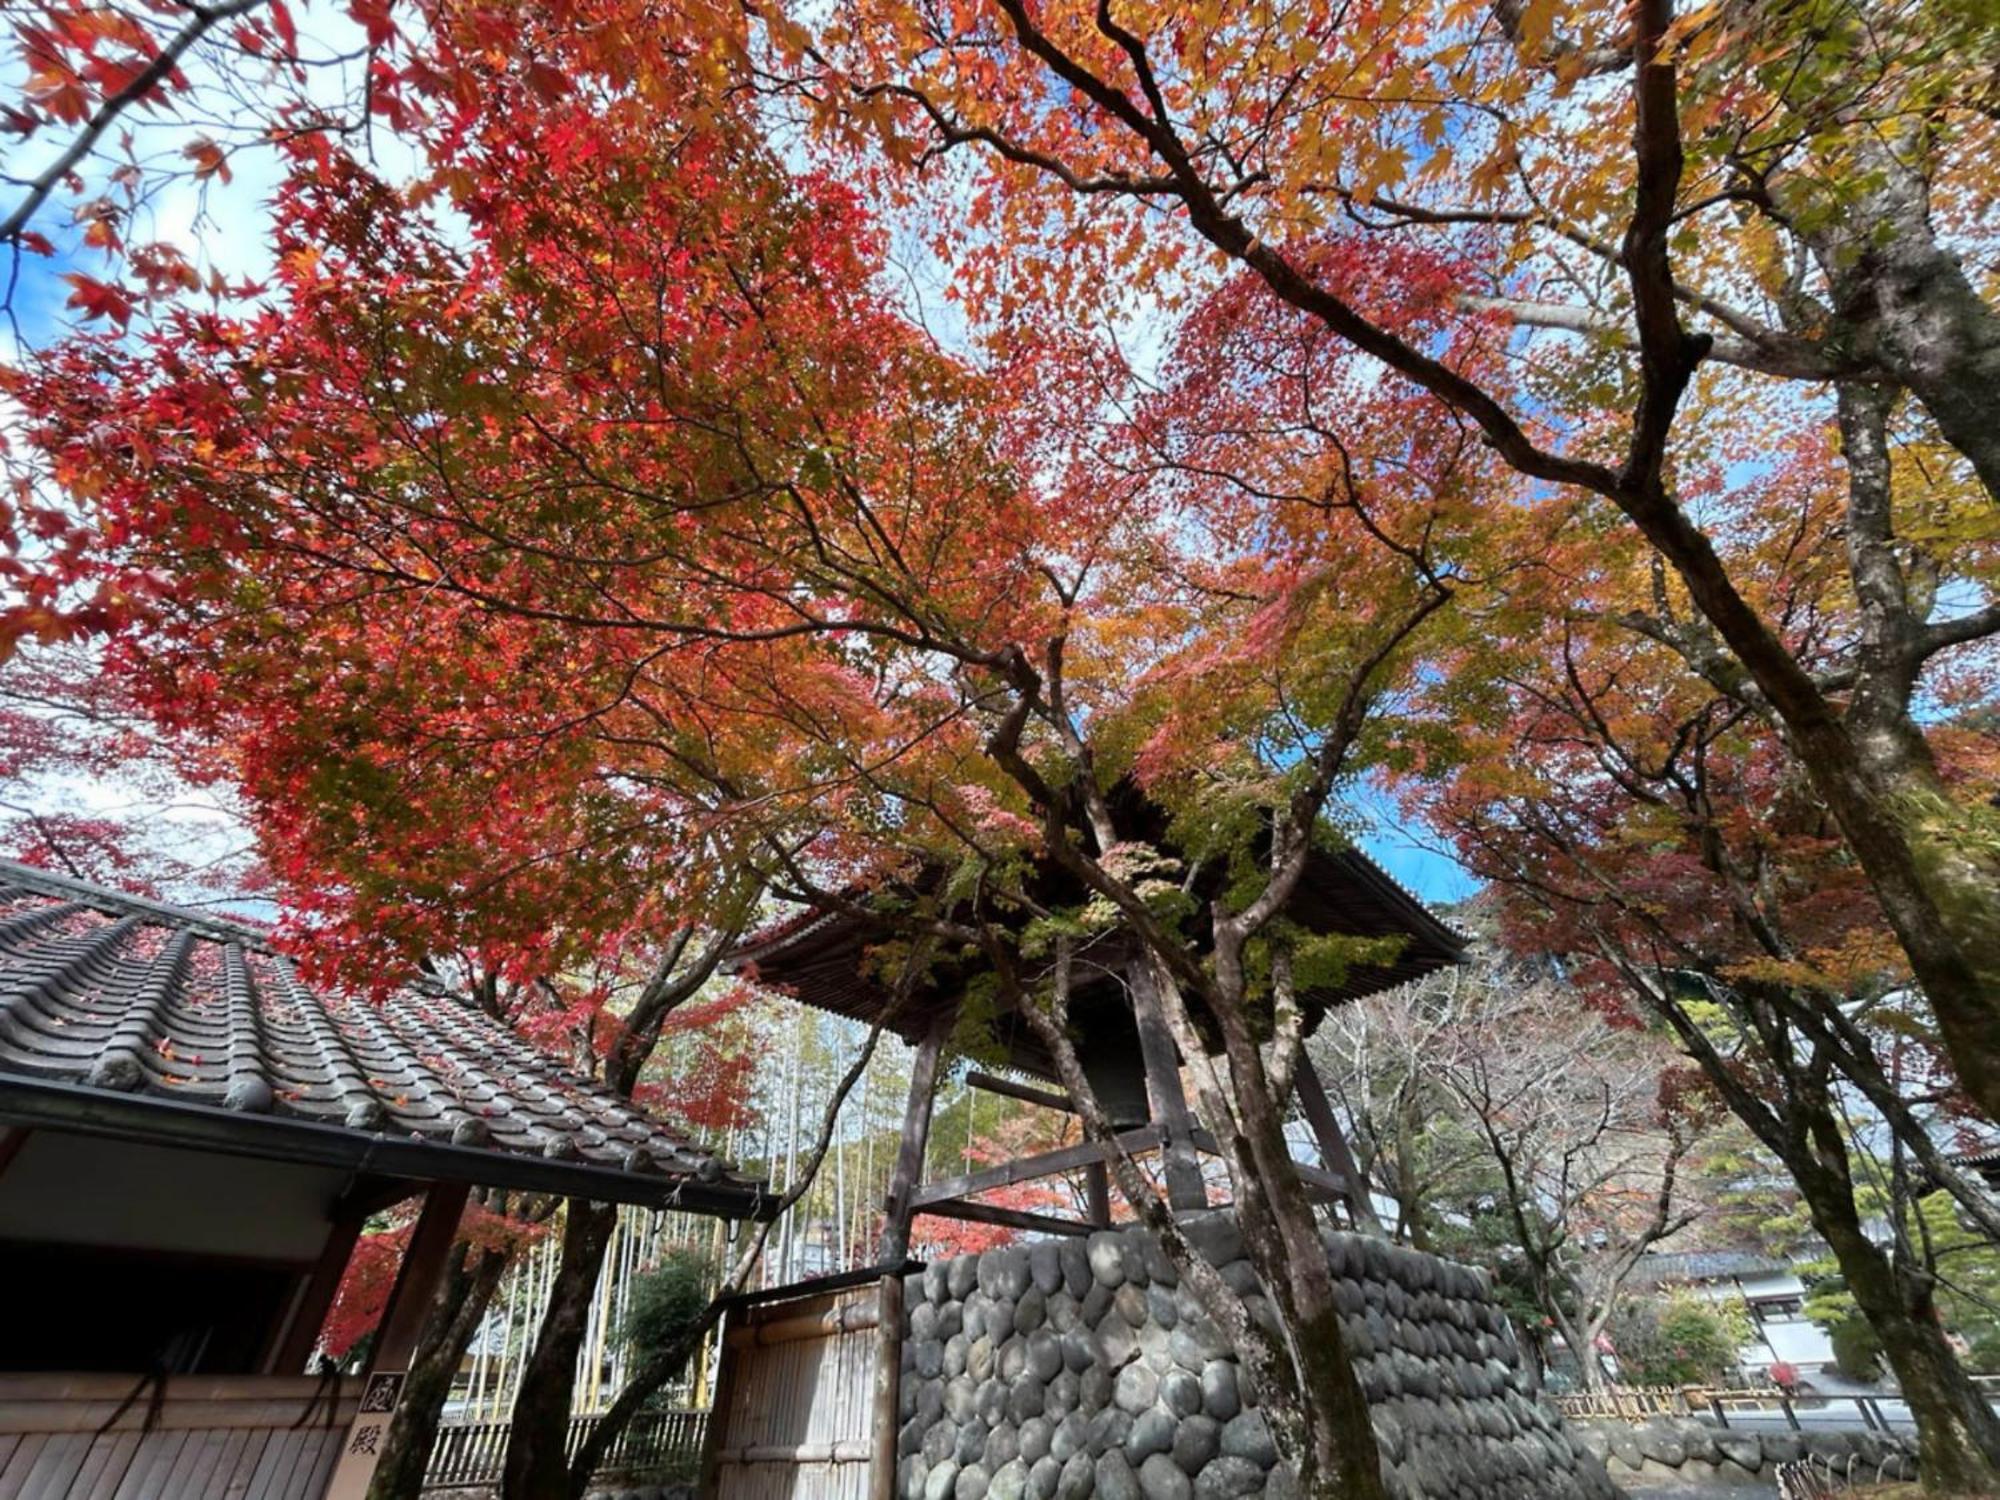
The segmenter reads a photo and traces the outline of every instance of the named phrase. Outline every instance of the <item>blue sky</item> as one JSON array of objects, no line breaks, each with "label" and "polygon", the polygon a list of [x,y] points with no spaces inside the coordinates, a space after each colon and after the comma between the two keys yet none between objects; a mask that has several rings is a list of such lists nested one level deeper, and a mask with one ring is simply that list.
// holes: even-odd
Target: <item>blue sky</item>
[{"label": "blue sky", "polygon": [[1440,841],[1426,829],[1404,818],[1392,799],[1373,788],[1347,798],[1346,812],[1366,821],[1356,841],[1368,855],[1429,905],[1443,905],[1465,900],[1479,889],[1478,881],[1450,855],[1441,851]]},{"label": "blue sky", "polygon": [[1365,851],[1397,879],[1430,905],[1443,905],[1465,900],[1479,889],[1478,882],[1451,857],[1417,844],[1407,829],[1396,828],[1385,830],[1363,837],[1360,842]]}]

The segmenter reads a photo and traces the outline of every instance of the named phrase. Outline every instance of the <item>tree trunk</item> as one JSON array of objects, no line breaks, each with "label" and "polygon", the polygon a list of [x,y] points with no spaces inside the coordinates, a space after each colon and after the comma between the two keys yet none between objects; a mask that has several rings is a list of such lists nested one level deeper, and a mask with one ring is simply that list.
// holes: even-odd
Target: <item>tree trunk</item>
[{"label": "tree trunk", "polygon": [[1589,1327],[1580,1324],[1566,1313],[1553,1298],[1545,1299],[1538,1297],[1554,1328],[1560,1332],[1576,1363],[1577,1378],[1582,1388],[1593,1391],[1606,1389],[1611,1382],[1596,1351],[1594,1336]]},{"label": "tree trunk", "polygon": [[1957,256],[1939,244],[1929,218],[1929,186],[1919,166],[1923,147],[1917,140],[1886,141],[1870,126],[1855,127],[1857,180],[1867,185],[1859,201],[1826,220],[1826,228],[1811,237],[1813,249],[1838,299],[1837,313],[1855,353],[1884,367],[1922,402],[1947,442],[1967,457],[1990,495],[2000,501],[2000,316],[1982,299]]},{"label": "tree trunk", "polygon": [[572,1403],[575,1367],[587,1325],[590,1307],[616,1218],[616,1206],[573,1199],[567,1204],[558,1265],[552,1281],[548,1306],[521,1378],[511,1420],[507,1454],[500,1490],[501,1500],[567,1500],[570,1490],[565,1444]]},{"label": "tree trunk", "polygon": [[1401,1091],[1395,1107],[1397,1119],[1397,1140],[1393,1163],[1398,1207],[1408,1242],[1413,1249],[1428,1253],[1432,1247],[1431,1224],[1422,1184],[1411,1158],[1424,1132],[1408,1088]]},{"label": "tree trunk", "polygon": [[1676,1034],[1720,1096],[1791,1174],[1816,1230],[1826,1240],[1861,1313],[1879,1339],[1917,1425],[1921,1476],[1927,1492],[1972,1497],[2000,1495],[2000,1423],[1964,1372],[1946,1340],[1932,1300],[1929,1275],[1900,1264],[1867,1238],[1855,1200],[1847,1145],[1829,1093],[1827,1056],[1822,1052],[1803,1059],[1796,1049],[1797,1037],[1776,1024],[1752,1026],[1756,1049],[1777,1077],[1766,1082],[1740,1071],[1682,1006],[1641,985],[1638,992]]},{"label": "tree trunk", "polygon": [[1927,1492],[1986,1497],[2000,1492],[2000,1423],[1951,1351],[1932,1301],[1926,1276],[1900,1267],[1864,1234],[1849,1191],[1821,1167],[1795,1172],[1814,1223],[1831,1248],[1856,1305],[1877,1336],[1918,1428],[1920,1472]]},{"label": "tree trunk", "polygon": [[507,1250],[475,1249],[462,1240],[456,1245],[444,1279],[418,1340],[401,1401],[393,1416],[382,1455],[368,1490],[369,1500],[417,1500],[455,1375],[512,1258]]},{"label": "tree trunk", "polygon": [[[1266,1408],[1267,1423],[1298,1462],[1302,1494],[1331,1500],[1377,1500],[1386,1495],[1369,1407],[1353,1368],[1339,1316],[1325,1241],[1294,1163],[1278,1097],[1266,1073],[1261,1047],[1245,1022],[1239,946],[1218,941],[1216,971],[1224,996],[1209,1006],[1221,1032],[1229,1068],[1236,1140],[1229,1143],[1232,1181],[1246,1252],[1266,1291],[1281,1311],[1280,1342],[1286,1342],[1300,1385],[1291,1413]],[[1178,994],[1168,994],[1184,1044],[1198,1045]],[[1293,1427],[1287,1444],[1280,1426]],[[1163,988],[1174,988],[1162,972]]]},{"label": "tree trunk", "polygon": [[1977,957],[1980,925],[1993,919],[1974,904],[1975,923],[1962,906],[1942,904],[1912,834],[1906,810],[1864,763],[1848,727],[1796,659],[1736,590],[1711,545],[1669,498],[1654,494],[1647,504],[1626,509],[1680,574],[1695,602],[1749,673],[1790,735],[1793,750],[1864,873],[1931,1006],[1963,1088],[1989,1118],[2000,1119],[2000,996],[1989,954]]},{"label": "tree trunk", "polygon": [[1511,1179],[1510,1165],[1503,1157],[1500,1166],[1509,1179],[1510,1216],[1515,1220],[1515,1249],[1519,1251],[1532,1298],[1545,1317],[1549,1327],[1559,1334],[1576,1363],[1578,1381],[1585,1390],[1603,1389],[1609,1381],[1590,1338],[1566,1306],[1552,1268],[1553,1251],[1536,1243],[1527,1225]]},{"label": "tree trunk", "polygon": [[1883,799],[1901,823],[1916,873],[1943,926],[1967,956],[1971,977],[1985,1003],[1969,1014],[1950,992],[1941,1004],[1929,984],[1924,986],[1961,1083],[1991,1119],[2000,1120],[2000,1100],[1981,1084],[1993,1076],[2000,1032],[1988,1018],[2000,988],[2000,866],[1976,837],[1967,838],[1967,812],[1951,802],[1927,749],[1920,755],[1904,748],[1909,737],[1921,735],[1914,722],[1878,735],[1856,734],[1864,768],[1882,789]]},{"label": "tree trunk", "polygon": [[[1316,1500],[1383,1500],[1385,1493],[1369,1410],[1347,1352],[1325,1247],[1291,1157],[1258,1050],[1238,1013],[1220,1020],[1230,1044],[1234,1096],[1246,1101],[1232,1127],[1226,1111],[1209,1107],[1209,1127],[1224,1137],[1245,1251],[1277,1315],[1275,1328],[1250,1318],[1245,1304],[1180,1234],[1172,1216],[1134,1160],[1113,1146],[1107,1164],[1123,1198],[1158,1236],[1186,1286],[1236,1348],[1278,1450],[1297,1470],[1301,1494]],[[1079,1063],[1068,1027],[1067,957],[1059,959],[1055,1006],[1025,1005],[1021,1014],[1048,1050],[1089,1138],[1110,1145],[1116,1134]],[[1162,980],[1160,999],[1177,1040],[1190,1031],[1185,1005],[1175,986]],[[1204,1106],[1211,1104],[1210,1090],[1202,1087]]]},{"label": "tree trunk", "polygon": [[[1847,553],[1861,624],[1856,660],[1858,671],[1844,715],[1860,772],[1871,782],[1908,839],[1916,874],[1990,997],[2000,996],[2000,861],[1967,822],[1976,815],[1950,799],[1922,727],[1911,712],[1913,697],[1926,659],[1924,637],[1934,585],[1923,572],[1905,566],[1896,535],[1890,417],[1899,395],[1896,389],[1846,380],[1836,388],[1843,453],[1848,475]],[[2000,411],[1989,425],[2000,428]]]}]

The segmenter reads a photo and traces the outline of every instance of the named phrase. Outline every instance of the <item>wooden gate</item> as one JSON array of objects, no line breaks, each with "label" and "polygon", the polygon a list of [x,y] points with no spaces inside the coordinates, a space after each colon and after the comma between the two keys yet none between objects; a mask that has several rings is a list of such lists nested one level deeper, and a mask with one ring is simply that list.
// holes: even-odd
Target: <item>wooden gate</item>
[{"label": "wooden gate", "polygon": [[878,1447],[873,1410],[881,1300],[880,1282],[871,1280],[826,1291],[747,1302],[730,1309],[724,1325],[723,1350],[701,1490],[704,1500],[869,1500],[871,1461]]}]

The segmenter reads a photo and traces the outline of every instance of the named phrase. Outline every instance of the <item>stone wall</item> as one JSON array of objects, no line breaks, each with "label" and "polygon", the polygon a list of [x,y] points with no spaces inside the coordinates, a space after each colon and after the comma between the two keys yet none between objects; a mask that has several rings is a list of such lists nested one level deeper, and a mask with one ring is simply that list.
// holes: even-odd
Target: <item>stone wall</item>
[{"label": "stone wall", "polygon": [[[897,1479],[904,1500],[1292,1500],[1297,1480],[1278,1455],[1230,1346],[1187,1291],[1149,1233],[1131,1229],[992,1251],[932,1264],[908,1285]],[[1572,1444],[1559,1414],[1532,1394],[1512,1333],[1481,1272],[1360,1236],[1330,1235],[1329,1252],[1351,1355],[1369,1401],[1391,1494],[1406,1500],[1607,1500],[1617,1494],[1601,1461]],[[1219,1212],[1189,1222],[1189,1237],[1257,1313],[1264,1305],[1233,1219]]]},{"label": "stone wall", "polygon": [[1914,1448],[1900,1439],[1868,1431],[1761,1431],[1719,1427],[1694,1418],[1658,1418],[1639,1424],[1607,1419],[1571,1419],[1570,1430],[1575,1444],[1602,1459],[1615,1479],[1688,1483],[1773,1483],[1777,1466],[1810,1457],[1836,1473],[1869,1480],[1911,1480],[1917,1476]]}]

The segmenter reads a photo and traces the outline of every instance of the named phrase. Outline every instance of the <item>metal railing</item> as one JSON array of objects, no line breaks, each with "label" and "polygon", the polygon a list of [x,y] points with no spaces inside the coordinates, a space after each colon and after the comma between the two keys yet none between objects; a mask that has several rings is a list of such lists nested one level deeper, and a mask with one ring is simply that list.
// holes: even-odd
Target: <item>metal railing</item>
[{"label": "metal railing", "polygon": [[[699,1458],[709,1414],[701,1410],[667,1410],[638,1414],[614,1441],[597,1471],[598,1475],[637,1475],[684,1469],[690,1474]],[[496,1483],[504,1467],[509,1427],[507,1423],[459,1423],[440,1427],[424,1478],[424,1488],[468,1487]],[[594,1415],[570,1418],[565,1443],[565,1454],[573,1459],[600,1419]]]},{"label": "metal railing", "polygon": [[1802,1431],[1807,1425],[1800,1416],[1843,1415],[1851,1412],[1853,1420],[1864,1429],[1888,1433],[1894,1430],[1877,1397],[1834,1394],[1790,1395],[1776,1388],[1685,1387],[1610,1387],[1602,1390],[1569,1392],[1551,1397],[1567,1417],[1609,1417],[1636,1422],[1657,1416],[1709,1418],[1723,1428],[1731,1427],[1730,1416],[1782,1417],[1791,1429]]}]

